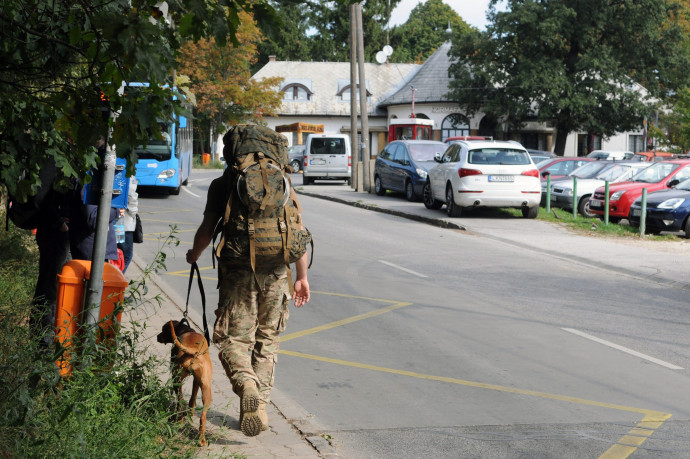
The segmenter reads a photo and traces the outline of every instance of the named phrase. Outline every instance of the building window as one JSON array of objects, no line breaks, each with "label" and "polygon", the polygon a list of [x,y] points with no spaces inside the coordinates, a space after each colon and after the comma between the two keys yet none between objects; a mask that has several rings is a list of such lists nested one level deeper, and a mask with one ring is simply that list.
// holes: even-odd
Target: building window
[{"label": "building window", "polygon": [[[351,101],[351,85],[347,85],[336,94],[342,102],[347,102]],[[357,101],[361,100],[360,99],[360,93],[358,85],[356,88],[356,93]],[[367,88],[366,92],[367,96],[367,102],[370,102],[371,93]]]},{"label": "building window", "polygon": [[639,152],[646,151],[648,150],[644,144],[644,135],[629,135],[629,148],[631,152],[635,153]]},{"label": "building window", "polygon": [[460,114],[452,114],[444,118],[441,125],[441,140],[443,141],[449,137],[466,136],[470,135],[469,121],[466,117]]},{"label": "building window", "polygon": [[283,100],[288,101],[309,101],[313,93],[308,89],[304,85],[295,83],[296,84],[291,84],[282,89],[283,93]]}]

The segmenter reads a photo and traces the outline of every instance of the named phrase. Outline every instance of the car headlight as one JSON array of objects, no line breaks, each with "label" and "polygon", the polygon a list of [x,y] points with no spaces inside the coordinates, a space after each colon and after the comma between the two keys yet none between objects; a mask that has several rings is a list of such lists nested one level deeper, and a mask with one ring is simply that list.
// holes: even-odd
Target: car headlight
[{"label": "car headlight", "polygon": [[416,171],[420,178],[425,179],[427,176],[428,175],[426,171],[420,168],[417,168]]},{"label": "car headlight", "polygon": [[165,179],[173,177],[175,175],[176,171],[175,169],[166,169],[159,173],[158,178],[159,179]]},{"label": "car headlight", "polygon": [[619,200],[626,191],[617,191],[612,194],[610,198],[610,201],[615,201]]},{"label": "car headlight", "polygon": [[685,202],[685,198],[673,198],[666,200],[661,203],[657,207],[661,209],[675,209]]}]

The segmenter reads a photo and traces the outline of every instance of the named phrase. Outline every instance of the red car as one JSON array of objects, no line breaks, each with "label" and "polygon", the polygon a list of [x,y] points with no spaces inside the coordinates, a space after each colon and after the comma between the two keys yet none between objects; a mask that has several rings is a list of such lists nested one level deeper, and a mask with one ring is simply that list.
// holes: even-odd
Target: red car
[{"label": "red car", "polygon": [[550,175],[551,179],[552,179],[568,175],[571,172],[587,162],[594,161],[592,158],[578,157],[556,157],[554,158],[546,159],[535,164],[539,170],[542,181],[546,181],[546,177]]},{"label": "red car", "polygon": [[[668,160],[655,163],[635,174],[630,181],[611,184],[609,188],[609,217],[613,223],[629,216],[631,204],[642,195],[642,190],[646,187],[648,193],[667,189],[690,177],[690,160]],[[590,200],[590,209],[594,213],[604,217],[605,195],[605,187],[598,187]]]}]

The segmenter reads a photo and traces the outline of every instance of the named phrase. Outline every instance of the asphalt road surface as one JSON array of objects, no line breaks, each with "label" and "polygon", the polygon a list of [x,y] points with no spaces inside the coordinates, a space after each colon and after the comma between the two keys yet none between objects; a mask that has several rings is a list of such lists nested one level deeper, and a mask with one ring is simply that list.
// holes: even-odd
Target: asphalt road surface
[{"label": "asphalt road surface", "polygon": [[[690,458],[690,363],[687,292],[600,269],[583,268],[580,264],[469,234],[305,196],[301,198],[305,221],[315,238],[314,265],[309,274],[312,302],[299,309],[292,307],[276,373],[276,386],[312,415],[319,432],[333,444],[341,456],[357,458],[600,458]],[[167,250],[165,281],[184,299],[189,269],[184,259],[202,215],[208,183],[221,171],[196,171],[178,197],[141,192],[140,207],[146,242],[134,247],[141,260],[150,260],[174,224],[180,245]],[[199,262],[204,278],[209,322],[216,304],[215,275],[208,249]],[[192,293],[191,308],[199,308],[198,294]],[[518,225],[524,220],[516,218],[509,224]]]}]

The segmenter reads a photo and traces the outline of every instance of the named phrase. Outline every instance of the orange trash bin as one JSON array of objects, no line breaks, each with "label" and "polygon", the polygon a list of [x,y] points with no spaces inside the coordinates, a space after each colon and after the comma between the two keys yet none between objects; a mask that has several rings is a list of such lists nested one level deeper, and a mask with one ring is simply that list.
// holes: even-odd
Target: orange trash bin
[{"label": "orange trash bin", "polygon": [[208,153],[203,153],[202,156],[202,164],[204,165],[208,165],[210,161],[210,154]]},{"label": "orange trash bin", "polygon": [[[66,349],[73,345],[82,319],[82,314],[84,307],[86,283],[90,277],[91,262],[87,260],[71,260],[64,265],[61,272],[58,276],[58,291],[56,312],[55,333],[56,338],[61,344]],[[103,289],[100,308],[99,325],[103,331],[103,336],[107,338],[113,336],[121,318],[121,312],[117,313],[115,324],[111,317],[107,321],[102,320],[113,313],[116,305],[124,300],[124,293],[128,283],[121,271],[109,263],[104,263],[103,272]],[[69,362],[69,351],[66,350],[62,358],[56,362],[62,376],[68,375],[71,370]]]}]

